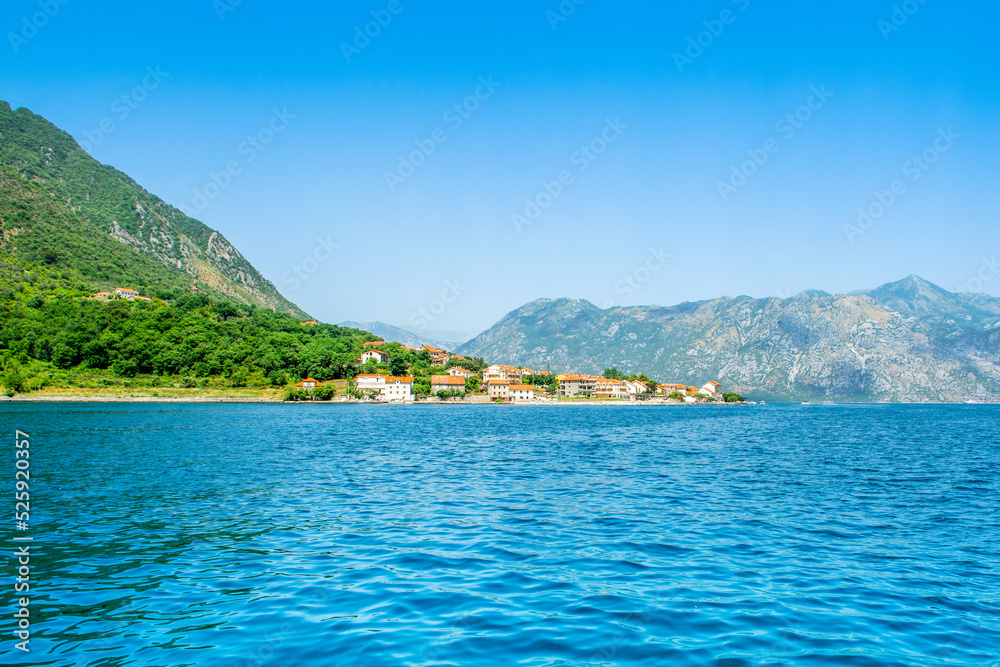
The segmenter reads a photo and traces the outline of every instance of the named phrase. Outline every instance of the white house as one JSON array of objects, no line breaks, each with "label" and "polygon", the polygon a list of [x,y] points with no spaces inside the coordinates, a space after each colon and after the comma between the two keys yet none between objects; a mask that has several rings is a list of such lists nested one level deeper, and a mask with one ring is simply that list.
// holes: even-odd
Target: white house
[{"label": "white house", "polygon": [[719,401],[724,400],[721,383],[714,381],[710,381],[701,388],[700,393],[704,394]]},{"label": "white house", "polygon": [[509,385],[509,396],[511,401],[515,403],[526,402],[534,401],[534,387],[531,385]]},{"label": "white house", "polygon": [[385,388],[386,380],[389,376],[384,375],[358,375],[356,378],[356,389],[363,392],[373,390],[381,392]]},{"label": "white house", "polygon": [[456,376],[466,378],[474,377],[475,373],[467,369],[457,366],[448,369],[448,374],[452,376]]},{"label": "white house", "polygon": [[644,394],[648,392],[648,388],[646,384],[637,380],[635,381],[624,381],[622,385],[623,391],[625,396],[633,400],[638,394]]},{"label": "white house", "polygon": [[377,399],[384,402],[401,401],[408,401],[412,400],[413,377],[397,377],[385,375],[358,375],[356,379],[357,390],[365,392],[372,391],[378,391]]},{"label": "white house", "polygon": [[372,349],[362,352],[361,359],[362,364],[366,363],[371,360],[373,360],[380,364],[388,362],[388,354],[379,350]]},{"label": "white house", "polygon": [[414,381],[413,376],[399,377],[389,376],[386,379],[381,399],[386,402],[407,402],[412,401],[412,392]]}]

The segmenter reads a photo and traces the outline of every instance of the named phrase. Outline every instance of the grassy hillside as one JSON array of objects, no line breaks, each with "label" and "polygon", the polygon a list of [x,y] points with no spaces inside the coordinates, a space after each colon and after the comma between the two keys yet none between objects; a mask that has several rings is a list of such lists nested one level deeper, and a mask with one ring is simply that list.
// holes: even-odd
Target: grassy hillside
[{"label": "grassy hillside", "polygon": [[8,104],[0,101],[0,228],[4,234],[0,250],[27,261],[77,270],[99,287],[130,286],[172,290],[196,282],[199,289],[219,300],[264,307],[305,319],[309,317],[281,295],[222,235],[152,195],[126,175],[93,159],[66,133],[26,109],[12,110]]},{"label": "grassy hillside", "polygon": [[366,332],[329,325],[303,326],[297,318],[260,307],[221,302],[180,289],[172,293],[162,286],[164,300],[99,302],[90,298],[92,289],[84,275],[72,268],[33,264],[7,254],[0,254],[0,382],[9,393],[43,387],[119,387],[127,379],[132,386],[221,388],[278,387],[311,375],[325,380],[343,377],[354,367],[364,342],[376,338]]}]

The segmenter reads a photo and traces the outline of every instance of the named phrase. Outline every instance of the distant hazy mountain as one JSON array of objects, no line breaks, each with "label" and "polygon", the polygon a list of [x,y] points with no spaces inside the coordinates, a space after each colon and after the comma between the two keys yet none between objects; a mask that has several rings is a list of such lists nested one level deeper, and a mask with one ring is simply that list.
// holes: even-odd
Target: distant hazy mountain
[{"label": "distant hazy mountain", "polygon": [[133,287],[145,294],[189,290],[194,282],[199,290],[221,300],[261,306],[303,318],[307,315],[278,292],[224,236],[154,196],[125,174],[90,157],[70,135],[26,109],[13,110],[5,101],[0,106],[0,252],[12,260],[78,270],[93,288]]},{"label": "distant hazy mountain", "polygon": [[669,307],[649,306],[603,310],[584,300],[537,300],[510,313],[498,323],[456,351],[464,355],[484,356],[488,361],[539,367],[549,364],[554,372],[571,371],[598,373],[610,366],[629,372],[643,372],[660,381],[699,384],[717,378],[726,389],[769,400],[817,400],[889,402],[978,401],[1000,402],[1000,300],[986,295],[953,294],[915,276],[870,291],[837,296],[811,290],[789,299],[724,298]]},{"label": "distant hazy mountain", "polygon": [[419,347],[423,345],[429,345],[452,352],[462,344],[462,340],[449,340],[438,336],[452,334],[459,338],[468,338],[455,332],[440,332],[430,331],[422,333],[418,333],[379,321],[364,323],[349,321],[339,324],[343,327],[354,328],[370,332],[389,342],[396,342],[413,347]]}]

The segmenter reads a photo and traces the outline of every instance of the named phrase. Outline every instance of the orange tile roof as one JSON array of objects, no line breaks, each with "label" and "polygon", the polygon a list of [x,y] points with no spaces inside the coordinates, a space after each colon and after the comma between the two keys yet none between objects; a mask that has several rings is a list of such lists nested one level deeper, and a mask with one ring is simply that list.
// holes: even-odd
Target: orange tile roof
[{"label": "orange tile roof", "polygon": [[488,384],[505,385],[510,385],[509,381],[504,380],[490,379]]},{"label": "orange tile roof", "polygon": [[365,342],[362,347],[371,346],[378,346],[385,345],[387,341],[381,340],[383,341],[375,341]]},{"label": "orange tile roof", "polygon": [[465,379],[458,376],[444,375],[433,375],[431,378],[431,384],[446,385],[465,385]]},{"label": "orange tile roof", "polygon": [[412,384],[415,379],[411,376],[386,376],[386,382],[400,382],[406,384]]},{"label": "orange tile roof", "polygon": [[532,385],[510,385],[510,391],[534,391],[534,386]]},{"label": "orange tile roof", "polygon": [[386,378],[391,377],[387,375],[375,374],[360,374],[362,375],[357,375],[356,378]]}]

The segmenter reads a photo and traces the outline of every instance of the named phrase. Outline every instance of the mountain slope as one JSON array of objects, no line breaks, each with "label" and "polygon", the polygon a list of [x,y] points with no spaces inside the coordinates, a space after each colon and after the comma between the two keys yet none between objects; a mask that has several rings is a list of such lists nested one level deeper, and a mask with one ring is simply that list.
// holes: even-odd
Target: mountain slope
[{"label": "mountain slope", "polygon": [[459,342],[441,340],[378,321],[363,323],[347,321],[338,325],[342,327],[357,329],[370,332],[384,340],[414,347],[420,347],[424,345],[430,345],[440,349],[451,350],[459,346]]},{"label": "mountain slope", "polygon": [[24,108],[13,111],[6,102],[0,103],[0,211],[3,236],[0,250],[31,262],[73,266],[101,288],[123,284],[139,288],[188,289],[195,280],[200,291],[231,302],[261,306],[305,318],[306,314],[282,296],[222,235],[151,194],[126,175],[93,159],[66,133]]},{"label": "mountain slope", "polygon": [[1000,401],[1000,300],[988,297],[952,294],[914,276],[862,294],[834,295],[811,291],[789,299],[724,298],[669,307],[650,306],[602,310],[586,301],[538,300],[510,313],[501,322],[457,350],[461,354],[487,357],[490,361],[539,367],[550,363],[552,370],[597,373],[612,365],[625,372],[644,372],[661,381],[695,384],[718,378],[729,389],[769,400],[909,401]]}]

